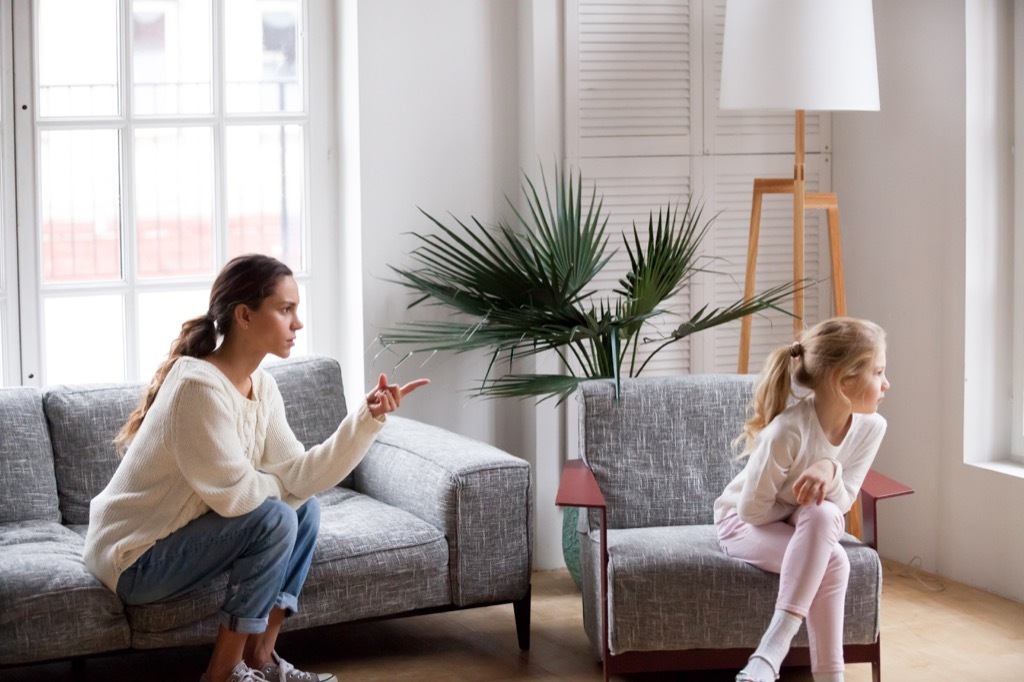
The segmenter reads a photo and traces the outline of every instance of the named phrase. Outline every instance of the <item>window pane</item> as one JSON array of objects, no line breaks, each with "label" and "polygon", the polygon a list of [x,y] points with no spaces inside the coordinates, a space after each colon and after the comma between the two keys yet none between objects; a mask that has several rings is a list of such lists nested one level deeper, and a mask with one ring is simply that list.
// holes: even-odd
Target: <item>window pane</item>
[{"label": "window pane", "polygon": [[118,3],[114,0],[38,0],[38,40],[39,108],[42,117],[116,115],[118,111]]},{"label": "window pane", "polygon": [[47,384],[121,381],[125,380],[124,367],[124,320],[122,298],[118,295],[99,295],[95,296],[50,298],[44,301],[46,375],[45,380]]},{"label": "window pane", "polygon": [[43,280],[47,282],[118,279],[120,275],[119,161],[117,130],[85,130],[81,131],[43,131],[40,135],[40,214],[43,242]]},{"label": "window pane", "polygon": [[139,303],[138,318],[139,350],[139,377],[144,381],[148,381],[162,362],[166,359],[171,345],[179,335],[183,323],[189,319],[205,314],[207,310],[209,297],[209,286],[203,288],[168,292],[141,293],[138,298]]},{"label": "window pane", "polygon": [[136,223],[139,274],[143,277],[161,277],[191,274],[213,274],[213,135],[211,128],[148,128],[135,130]]},{"label": "window pane", "polygon": [[133,72],[134,112],[139,115],[208,113],[212,111],[211,78],[212,68],[211,9],[209,0],[133,0]]},{"label": "window pane", "polygon": [[287,263],[294,269],[303,269],[301,243],[303,227],[304,181],[303,130],[298,126],[238,126],[227,129],[227,192],[229,257],[249,252],[257,252],[273,256]]},{"label": "window pane", "polygon": [[299,29],[301,8],[299,0],[232,0],[225,3],[225,42],[226,104],[228,112],[294,112],[303,110],[302,47]]}]

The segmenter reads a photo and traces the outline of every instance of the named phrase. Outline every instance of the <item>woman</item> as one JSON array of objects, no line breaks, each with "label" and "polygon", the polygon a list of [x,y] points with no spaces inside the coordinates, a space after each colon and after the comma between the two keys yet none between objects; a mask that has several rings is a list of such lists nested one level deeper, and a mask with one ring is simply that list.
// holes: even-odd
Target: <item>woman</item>
[{"label": "woman", "polygon": [[84,556],[87,567],[127,605],[147,604],[177,597],[227,571],[229,576],[216,642],[203,681],[329,682],[337,678],[299,671],[277,655],[274,648],[283,620],[297,611],[299,594],[309,569],[319,525],[319,505],[314,495],[339,483],[362,459],[389,413],[397,409],[403,396],[429,381],[423,378],[400,387],[381,374],[377,385],[327,441],[306,451],[287,425],[282,397],[273,378],[258,367],[268,354],[288,358],[302,324],[298,316],[299,291],[290,269],[275,259],[257,254],[234,258],[221,270],[212,287],[208,313],[185,323],[166,360],[157,371],[143,399],[115,440],[124,457],[108,485],[92,502]]}]

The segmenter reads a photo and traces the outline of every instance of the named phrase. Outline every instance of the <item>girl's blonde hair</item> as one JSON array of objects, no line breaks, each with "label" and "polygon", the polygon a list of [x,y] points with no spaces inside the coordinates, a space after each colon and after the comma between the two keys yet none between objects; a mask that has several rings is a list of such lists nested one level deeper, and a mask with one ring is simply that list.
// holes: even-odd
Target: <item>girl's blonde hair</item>
[{"label": "girl's blonde hair", "polygon": [[873,364],[875,358],[885,347],[885,332],[881,327],[870,321],[846,317],[835,317],[820,322],[803,333],[798,341],[774,350],[768,357],[756,386],[750,408],[751,415],[733,444],[745,455],[751,451],[757,434],[786,408],[795,384],[814,392],[829,382],[837,395],[844,396],[840,385],[843,380],[860,375]]},{"label": "girl's blonde hair", "polygon": [[118,453],[122,456],[138,431],[160,388],[175,362],[182,356],[204,357],[216,350],[218,337],[227,335],[233,326],[236,306],[243,304],[253,310],[258,310],[264,299],[273,294],[278,282],[282,277],[292,275],[291,269],[283,263],[269,256],[249,254],[234,258],[222,268],[211,289],[208,313],[184,322],[180,334],[172,344],[168,356],[158,369],[140,403],[132,413],[114,440]]}]

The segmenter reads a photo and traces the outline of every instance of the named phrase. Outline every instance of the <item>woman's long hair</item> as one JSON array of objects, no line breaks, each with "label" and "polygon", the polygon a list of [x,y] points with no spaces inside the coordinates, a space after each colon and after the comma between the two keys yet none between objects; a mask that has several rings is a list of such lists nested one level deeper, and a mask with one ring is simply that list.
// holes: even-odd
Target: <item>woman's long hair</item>
[{"label": "woman's long hair", "polygon": [[272,257],[254,254],[235,257],[221,269],[211,289],[208,312],[183,323],[180,334],[171,345],[168,356],[156,372],[143,398],[113,441],[122,455],[138,431],[168,373],[181,356],[206,357],[217,348],[218,336],[226,336],[233,328],[235,308],[239,305],[245,305],[253,310],[258,310],[263,301],[274,292],[281,277],[293,275],[290,268]]},{"label": "woman's long hair", "polygon": [[804,332],[799,341],[776,349],[769,354],[755,389],[750,408],[751,415],[733,444],[745,455],[752,450],[757,434],[785,409],[792,394],[794,384],[814,392],[830,381],[837,395],[844,396],[840,385],[843,380],[860,375],[870,366],[879,352],[885,348],[885,333],[880,326],[870,321],[846,317],[835,317],[823,321]]}]

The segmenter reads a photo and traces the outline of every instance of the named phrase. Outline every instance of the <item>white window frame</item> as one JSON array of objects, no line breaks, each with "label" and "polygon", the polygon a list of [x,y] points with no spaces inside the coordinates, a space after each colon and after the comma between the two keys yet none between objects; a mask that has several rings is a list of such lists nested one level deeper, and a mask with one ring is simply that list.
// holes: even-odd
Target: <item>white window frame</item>
[{"label": "white window frame", "polygon": [[0,62],[0,165],[0,251],[0,338],[0,384],[9,383],[20,374],[20,341],[18,319],[19,312],[18,289],[17,232],[15,192],[14,138],[15,111],[13,100],[13,36],[11,0],[0,0]]},{"label": "white window frame", "polygon": [[[304,113],[296,115],[285,114],[261,115],[148,118],[142,126],[132,119],[131,64],[130,42],[131,0],[120,0],[120,20],[128,29],[121,33],[121,113],[108,124],[122,131],[122,182],[131,183],[133,129],[163,124],[178,126],[199,122],[216,127],[218,144],[223,144],[224,123],[299,123],[305,128],[304,232],[302,236],[302,271],[296,271],[296,278],[307,294],[302,303],[309,353],[330,353],[338,348],[337,298],[340,282],[336,265],[339,253],[337,188],[339,184],[338,127],[333,124],[339,100],[335,40],[337,6],[330,0],[303,0]],[[75,284],[42,284],[41,234],[37,227],[38,188],[36,158],[39,130],[61,128],[60,120],[37,121],[35,114],[36,67],[33,62],[32,43],[35,32],[35,3],[1,0],[13,34],[13,65],[18,71],[14,92],[17,118],[13,139],[17,154],[17,249],[4,250],[16,261],[20,284],[20,320],[20,350],[12,343],[4,352],[21,358],[5,383],[41,386],[48,384],[45,367],[42,309],[45,295],[77,296],[100,293],[125,295],[125,379],[146,380],[149,376],[139,376],[136,325],[137,296],[140,291],[162,291],[200,287],[208,289],[214,275],[139,282],[134,275],[135,235],[128,229],[133,191],[123,191],[121,256],[124,277],[121,281]],[[213,0],[214,98],[224,98],[216,76],[223,60],[218,28],[224,16],[223,2]],[[214,272],[226,259],[223,198],[215,205]],[[223,185],[224,169],[218,166],[215,182]],[[102,119],[89,121],[90,129],[106,124]]]},{"label": "white window frame", "polygon": [[1020,464],[1024,464],[1024,158],[1024,154],[1017,152],[1016,145],[1024,139],[1024,1],[1017,0],[1014,4],[1014,29],[1013,33],[1014,55],[1014,201],[1013,211],[1014,231],[1014,245],[1012,339],[1013,365],[1013,394],[1011,428],[1011,459]]}]

